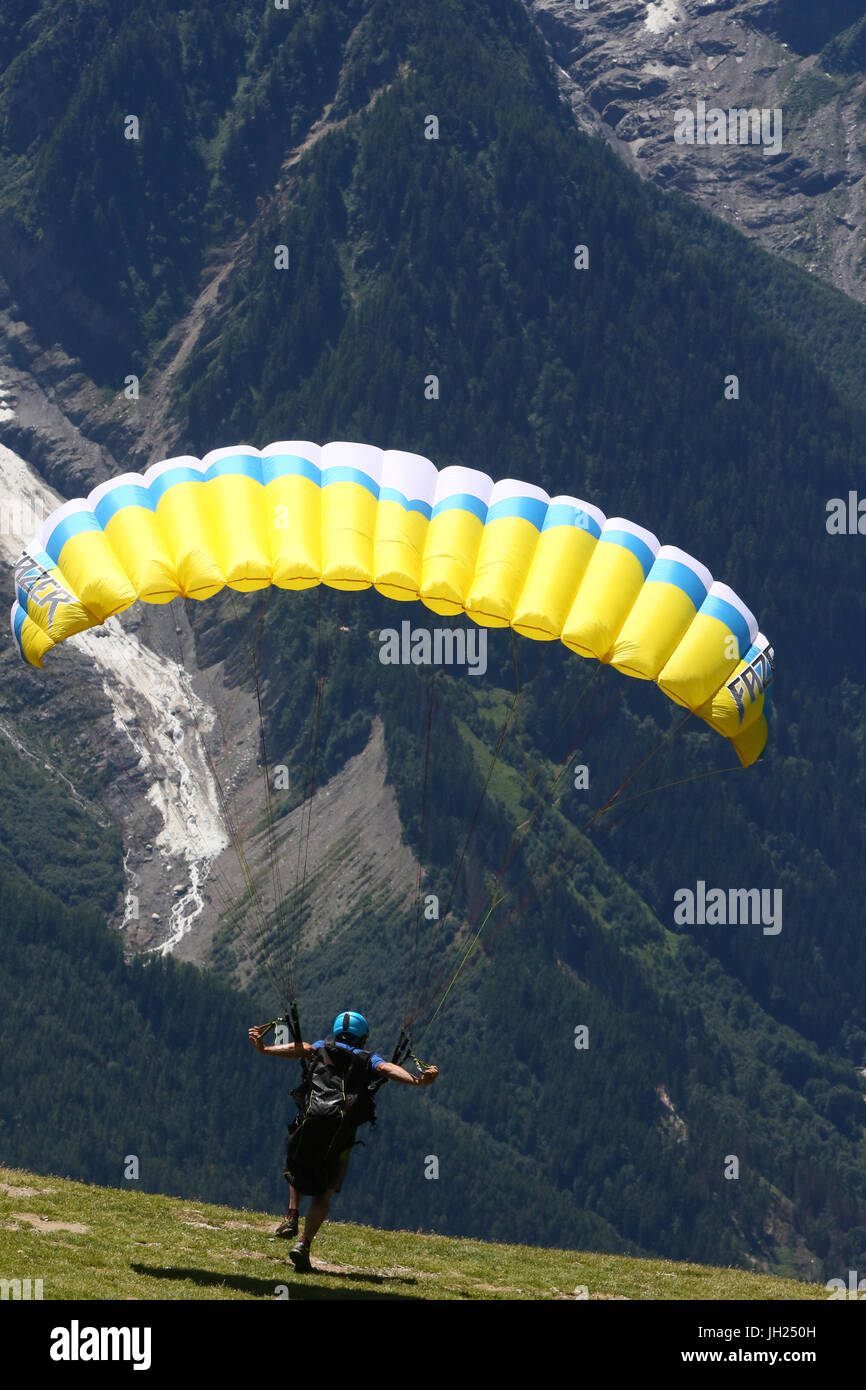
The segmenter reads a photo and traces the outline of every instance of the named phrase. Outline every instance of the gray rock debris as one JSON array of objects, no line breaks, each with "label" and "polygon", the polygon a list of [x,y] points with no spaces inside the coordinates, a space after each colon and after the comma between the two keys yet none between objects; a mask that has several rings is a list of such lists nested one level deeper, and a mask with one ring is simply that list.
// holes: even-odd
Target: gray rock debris
[{"label": "gray rock debris", "polygon": [[[641,176],[682,193],[777,254],[784,255],[859,300],[866,300],[863,230],[866,220],[866,141],[858,136],[858,121],[866,95],[864,75],[826,74],[817,53],[795,53],[785,36],[795,39],[804,30],[789,4],[765,0],[590,0],[586,9],[577,9],[573,0],[523,0],[527,10],[547,42],[562,89],[581,128],[601,135]],[[696,110],[701,99],[708,109],[756,108],[782,111],[782,153],[769,156],[759,144],[688,145],[675,142],[677,110]],[[833,35],[833,19],[826,17],[818,37],[823,44]]]}]

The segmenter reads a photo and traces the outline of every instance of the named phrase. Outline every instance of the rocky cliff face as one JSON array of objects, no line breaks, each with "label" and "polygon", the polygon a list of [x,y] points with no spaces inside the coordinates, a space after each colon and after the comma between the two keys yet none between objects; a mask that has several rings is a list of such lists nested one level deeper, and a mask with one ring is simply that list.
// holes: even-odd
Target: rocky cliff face
[{"label": "rocky cliff face", "polygon": [[[545,38],[580,126],[603,137],[643,175],[689,195],[774,250],[798,260],[860,299],[866,298],[861,236],[865,151],[856,124],[866,88],[865,0],[840,0],[816,13],[802,0],[601,0],[525,0]],[[175,949],[194,958],[224,905],[241,893],[208,758],[221,756],[220,776],[256,824],[252,793],[259,791],[257,716],[250,692],[225,694],[221,669],[197,670],[193,639],[184,615],[141,607],[80,640],[44,676],[22,669],[8,641],[0,650],[0,735],[43,765],[54,736],[74,764],[91,767],[100,809],[123,829],[126,895],[114,914],[131,949]],[[6,576],[43,517],[64,499],[81,495],[107,477],[170,455],[178,449],[172,390],[179,370],[212,328],[238,255],[246,254],[258,231],[254,222],[237,244],[224,247],[208,268],[196,300],[168,336],[139,401],[104,397],[75,360],[33,326],[0,277],[0,561]],[[754,144],[711,142],[722,131],[713,109],[766,110],[773,117]],[[5,269],[35,252],[9,238],[0,218],[0,264]],[[286,160],[287,169],[329,126],[325,115]],[[233,710],[233,722],[219,743],[215,694]],[[675,140],[683,109],[694,115],[692,144]],[[327,892],[324,903],[334,919],[344,911],[340,894]],[[190,668],[188,682],[178,675],[178,646]],[[384,753],[377,746],[371,766],[378,778]],[[383,804],[382,817],[396,817],[396,807]],[[56,776],[63,777],[64,758],[57,754]]]},{"label": "rocky cliff face", "polygon": [[[124,893],[111,918],[130,953],[158,952],[201,963],[206,959],[220,918],[244,910],[235,940],[241,977],[247,979],[257,934],[246,900],[245,874],[250,873],[264,915],[274,911],[274,894],[261,771],[258,712],[251,688],[225,685],[222,662],[201,669],[186,609],[177,602],[167,607],[140,604],[63,645],[38,673],[21,662],[10,640],[0,646],[0,738],[69,792],[87,815],[119,827],[123,845]],[[9,608],[14,563],[55,507],[119,472],[127,460],[170,454],[170,429],[159,385],[137,419],[122,406],[103,407],[95,386],[58,346],[43,352],[31,329],[17,317],[0,281],[0,571],[6,580],[3,602]],[[356,908],[362,889],[402,903],[414,888],[415,860],[407,848],[392,852],[402,833],[396,798],[388,779],[383,729],[377,720],[367,749],[305,803],[279,822],[275,844],[289,891],[300,839],[309,860],[305,904],[321,929],[337,931]],[[186,321],[188,334],[199,319],[197,304]]]},{"label": "rocky cliff face", "polygon": [[823,7],[798,0],[587,0],[583,9],[573,0],[525,0],[527,9],[547,41],[564,90],[583,129],[602,135],[638,173],[667,189],[680,191],[779,255],[783,254],[857,299],[866,299],[863,229],[866,219],[866,136],[859,130],[866,92],[866,4],[861,0],[837,0]]}]

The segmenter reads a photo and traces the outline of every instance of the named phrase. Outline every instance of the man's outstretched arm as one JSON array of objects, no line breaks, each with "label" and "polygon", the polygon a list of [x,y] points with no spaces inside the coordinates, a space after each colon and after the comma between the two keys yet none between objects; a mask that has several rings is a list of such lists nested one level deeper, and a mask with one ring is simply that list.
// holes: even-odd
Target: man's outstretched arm
[{"label": "man's outstretched arm", "polygon": [[249,1029],[249,1037],[258,1052],[269,1055],[284,1057],[290,1059],[300,1059],[314,1054],[315,1049],[311,1044],[303,1042],[278,1045],[265,1045],[263,1041],[263,1034],[258,1028],[254,1027]]},{"label": "man's outstretched arm", "polygon": [[416,1086],[425,1086],[433,1084],[438,1076],[438,1068],[432,1066],[428,1068],[419,1075],[415,1075],[395,1063],[381,1062],[376,1069],[377,1077],[384,1077],[405,1084]]}]

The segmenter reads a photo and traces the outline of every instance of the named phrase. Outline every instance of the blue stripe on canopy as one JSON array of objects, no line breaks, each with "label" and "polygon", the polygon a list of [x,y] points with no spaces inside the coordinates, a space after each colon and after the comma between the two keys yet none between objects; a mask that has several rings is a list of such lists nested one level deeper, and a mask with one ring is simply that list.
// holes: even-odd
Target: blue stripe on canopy
[{"label": "blue stripe on canopy", "polygon": [[529,521],[538,531],[542,529],[549,504],[540,499],[526,496],[517,496],[497,501],[488,508],[486,520],[488,524],[496,520],[507,518],[518,518]]},{"label": "blue stripe on canopy", "polygon": [[372,477],[360,470],[344,465],[335,465],[324,468],[321,473],[321,481],[323,488],[333,483],[348,482],[362,486],[372,494],[377,500],[379,496],[379,486]]},{"label": "blue stripe on canopy", "polygon": [[59,565],[60,556],[67,540],[74,536],[86,531],[101,531],[101,527],[94,514],[90,511],[82,511],[70,514],[56,525],[49,538],[46,545],[46,551],[52,566]]},{"label": "blue stripe on canopy", "polygon": [[394,488],[382,488],[378,500],[396,502],[406,510],[420,513],[429,521],[431,517],[432,509],[431,504],[419,499],[410,500],[403,494]]},{"label": "blue stripe on canopy", "polygon": [[700,609],[707,596],[707,588],[700,578],[691,568],[680,561],[670,558],[657,558],[647,578],[647,582],[667,583],[676,587],[688,595],[696,610]]},{"label": "blue stripe on canopy", "polygon": [[238,454],[233,454],[214,460],[209,466],[204,475],[205,482],[225,475],[245,476],[260,483],[262,482],[262,460],[258,455]]},{"label": "blue stripe on canopy", "polygon": [[322,471],[315,463],[301,456],[291,454],[268,455],[262,459],[263,482],[266,485],[280,478],[290,476],[301,476],[311,481],[320,487],[322,483]]},{"label": "blue stripe on canopy", "polygon": [[436,503],[432,510],[431,519],[435,519],[438,515],[450,510],[461,510],[469,512],[478,518],[483,524],[487,517],[487,506],[476,496],[469,494],[454,494]]},{"label": "blue stripe on canopy", "polygon": [[546,531],[561,526],[573,527],[584,530],[597,539],[601,534],[601,528],[597,521],[586,511],[569,504],[559,504],[549,505],[542,530]]},{"label": "blue stripe on canopy", "polygon": [[18,650],[24,657],[24,646],[21,645],[21,629],[24,625],[26,614],[19,603],[15,603],[13,622],[13,634],[15,639],[18,643]]},{"label": "blue stripe on canopy", "polygon": [[120,511],[128,507],[140,507],[153,512],[155,503],[149,489],[139,484],[124,484],[106,492],[94,508],[94,514],[100,528],[104,530],[111,519]]},{"label": "blue stripe on canopy", "polygon": [[702,614],[716,619],[726,626],[736,637],[738,643],[740,659],[744,658],[750,646],[750,638],[749,629],[745,619],[738,609],[717,595],[708,595],[700,610]]},{"label": "blue stripe on canopy", "polygon": [[39,550],[41,551],[29,552],[32,559],[37,565],[49,570],[54,568],[54,563],[46,550]]},{"label": "blue stripe on canopy", "polygon": [[653,565],[655,557],[647,544],[633,533],[619,530],[604,531],[601,536],[601,542],[616,544],[630,551],[640,563],[646,578]]},{"label": "blue stripe on canopy", "polygon": [[204,480],[202,473],[198,470],[183,466],[179,466],[164,472],[150,482],[148,490],[150,494],[152,505],[155,508],[165,495],[172,487],[186,483],[200,483]]}]

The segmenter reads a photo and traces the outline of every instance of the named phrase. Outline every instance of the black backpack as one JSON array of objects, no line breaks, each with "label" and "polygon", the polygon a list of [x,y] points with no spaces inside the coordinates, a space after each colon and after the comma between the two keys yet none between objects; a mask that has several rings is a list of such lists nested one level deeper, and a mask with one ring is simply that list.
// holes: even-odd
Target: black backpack
[{"label": "black backpack", "polygon": [[335,1160],[356,1142],[355,1135],[358,1126],[365,1123],[375,1124],[375,1106],[371,1089],[370,1060],[373,1054],[368,1051],[351,1052],[329,1037],[307,1063],[305,1078],[291,1094],[299,1109],[290,1126],[286,1159],[286,1174],[300,1191],[317,1194],[328,1188]]}]

